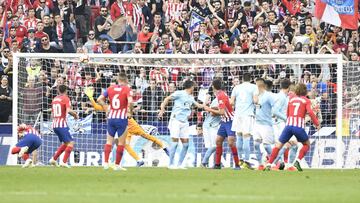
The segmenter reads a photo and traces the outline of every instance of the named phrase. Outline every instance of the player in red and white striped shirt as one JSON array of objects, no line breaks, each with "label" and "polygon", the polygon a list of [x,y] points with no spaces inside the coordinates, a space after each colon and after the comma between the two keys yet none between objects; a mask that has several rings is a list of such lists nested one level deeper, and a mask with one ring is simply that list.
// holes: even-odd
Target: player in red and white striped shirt
[{"label": "player in red and white striped shirt", "polygon": [[220,125],[220,127],[217,133],[216,144],[216,153],[215,164],[214,169],[221,169],[221,160],[223,149],[223,142],[227,136],[229,146],[232,152],[233,157],[235,166],[234,170],[235,169],[240,170],[238,152],[237,154],[236,141],[235,132],[231,130],[233,118],[234,118],[234,112],[230,102],[229,98],[226,93],[222,89],[222,82],[220,79],[216,79],[212,82],[212,86],[219,104],[218,109],[213,109],[209,107],[205,106],[204,110],[216,115],[221,115],[222,119]]},{"label": "player in red and white striped shirt", "polygon": [[65,153],[62,162],[60,162],[60,166],[68,168],[71,167],[67,163],[69,157],[74,145],[74,142],[72,137],[70,134],[66,119],[68,113],[76,119],[78,119],[78,115],[75,111],[71,110],[71,106],[69,97],[67,95],[67,86],[63,85],[59,85],[58,89],[59,95],[54,98],[52,102],[52,112],[53,118],[52,127],[55,133],[63,144],[59,146],[58,149],[54,155],[49,161],[50,164],[56,166],[57,162],[56,161],[61,154],[65,151]]},{"label": "player in red and white striped shirt", "polygon": [[300,165],[300,161],[305,155],[310,147],[310,143],[309,138],[305,130],[305,117],[306,113],[308,113],[312,121],[319,131],[321,127],[318,119],[311,108],[311,101],[306,97],[307,93],[307,88],[305,84],[301,83],[296,86],[295,92],[296,96],[294,96],[289,100],[287,114],[288,118],[287,119],[286,126],[283,131],[279,139],[279,141],[274,148],[271,155],[268,163],[265,170],[270,170],[273,163],[283,145],[288,142],[290,138],[294,135],[300,143],[301,141],[303,145],[300,151],[297,159],[294,164],[298,171],[303,171]]},{"label": "player in red and white striped shirt", "polygon": [[128,112],[130,113],[129,109],[132,107],[132,92],[129,86],[126,74],[122,73],[118,76],[118,85],[112,85],[96,100],[105,110],[107,105],[105,101],[107,97],[109,100],[109,112],[107,112],[108,116],[108,124],[107,128],[108,132],[107,139],[104,149],[105,160],[104,161],[104,169],[108,170],[109,166],[108,161],[112,146],[114,142],[114,137],[117,132],[118,138],[118,144],[116,152],[116,156],[115,165],[116,165],[115,170],[127,170],[119,166],[121,161],[125,145],[126,137],[128,130]]},{"label": "player in red and white striped shirt", "polygon": [[180,0],[171,0],[169,1],[165,1],[164,9],[165,11],[165,15],[166,21],[172,21],[177,20],[179,19],[181,15],[181,11],[187,8],[187,4],[185,3],[181,3]]},{"label": "player in red and white striped shirt", "polygon": [[36,29],[37,23],[41,21],[35,17],[35,9],[33,8],[29,8],[28,13],[28,17],[24,22],[24,26],[28,29],[32,28],[35,29]]}]

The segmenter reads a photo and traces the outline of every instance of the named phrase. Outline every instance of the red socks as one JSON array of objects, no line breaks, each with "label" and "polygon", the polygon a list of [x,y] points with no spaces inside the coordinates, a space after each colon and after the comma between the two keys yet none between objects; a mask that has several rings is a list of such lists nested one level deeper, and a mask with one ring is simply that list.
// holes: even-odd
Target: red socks
[{"label": "red socks", "polygon": [[289,152],[289,148],[287,148],[284,153],[284,162],[287,163],[288,163]]},{"label": "red socks", "polygon": [[25,153],[22,157],[22,158],[25,162],[29,157],[29,154]]},{"label": "red socks", "polygon": [[298,158],[300,160],[303,158],[309,149],[311,147],[308,145],[304,144],[299,153]]},{"label": "red socks", "polygon": [[222,146],[218,146],[217,145],[216,150],[215,165],[220,165],[221,161],[222,152],[223,150]]},{"label": "red socks", "polygon": [[63,153],[63,150],[64,152],[67,146],[65,144],[61,144],[63,145],[60,145],[55,154],[53,157],[54,160],[57,160],[59,156]]},{"label": "red socks", "polygon": [[67,146],[65,150],[65,153],[63,159],[63,163],[67,163],[68,159],[73,148],[72,146]]},{"label": "red socks", "polygon": [[16,154],[20,152],[21,148],[19,147],[14,147],[12,150],[12,154]]},{"label": "red socks", "polygon": [[119,145],[117,146],[116,155],[116,159],[115,164],[118,165],[120,164],[121,160],[123,155],[124,147],[123,145]]},{"label": "red socks", "polygon": [[108,144],[105,144],[104,147],[104,154],[105,158],[104,162],[107,163],[108,163],[109,157],[109,156],[111,152],[112,145]]},{"label": "red socks", "polygon": [[274,147],[270,156],[268,163],[272,164],[278,155],[278,154],[280,150],[278,147]]},{"label": "red socks", "polygon": [[234,147],[231,147],[231,149],[235,165],[237,168],[239,165],[239,159],[237,150],[236,146],[232,146]]}]

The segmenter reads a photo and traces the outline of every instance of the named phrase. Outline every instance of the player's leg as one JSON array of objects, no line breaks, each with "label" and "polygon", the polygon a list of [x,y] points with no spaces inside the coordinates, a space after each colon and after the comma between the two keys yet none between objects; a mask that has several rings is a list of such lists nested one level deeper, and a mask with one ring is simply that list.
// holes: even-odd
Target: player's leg
[{"label": "player's leg", "polygon": [[288,163],[294,163],[294,161],[295,161],[298,149],[298,143],[295,137],[294,136],[290,139],[289,144],[290,144],[288,156]]},{"label": "player's leg", "polygon": [[175,119],[170,119],[169,121],[168,128],[170,132],[171,142],[170,146],[169,163],[169,169],[176,169],[176,167],[174,164],[174,160],[178,145],[180,136],[180,124],[182,124]]},{"label": "player's leg", "polygon": [[309,150],[310,148],[310,142],[308,136],[303,128],[296,128],[294,133],[298,141],[302,143],[303,145],[299,152],[297,159],[295,160],[294,165],[297,169],[298,171],[302,171],[302,169],[300,165],[300,162],[304,157]]},{"label": "player's leg", "polygon": [[250,161],[250,154],[251,150],[250,145],[251,134],[253,131],[254,119],[252,116],[248,116],[243,119],[244,121],[244,125],[242,126],[243,142],[244,161],[243,166],[247,168],[252,169],[252,167],[249,161]]},{"label": "player's leg", "polygon": [[62,133],[61,128],[53,128],[54,132],[58,137],[61,144],[56,151],[53,157],[49,160],[49,164],[53,166],[57,166],[58,165],[57,160],[60,156],[65,150],[67,146],[64,144],[63,137]]},{"label": "player's leg", "polygon": [[137,163],[137,167],[139,167],[143,165],[144,165],[144,161],[142,160],[141,159],[131,146],[130,144],[131,142],[131,138],[133,135],[132,136],[129,132],[126,139],[125,149],[129,154],[131,157],[135,159]]},{"label": "player's leg", "polygon": [[67,163],[72,150],[73,150],[74,144],[75,144],[71,135],[70,136],[69,128],[63,128],[62,132],[63,136],[63,140],[66,147],[64,151],[64,156],[62,162],[60,162],[60,166],[68,168],[70,167]]},{"label": "player's leg", "polygon": [[225,138],[224,136],[220,135],[218,135],[216,141],[216,147],[215,162],[214,169],[221,169],[221,160],[223,149],[223,142]]},{"label": "player's leg", "polygon": [[28,140],[28,136],[25,137],[18,142],[15,146],[15,147],[12,148],[12,154],[18,154],[18,157],[21,157],[28,151],[29,147],[30,143],[31,145],[29,138]]},{"label": "player's leg", "polygon": [[141,136],[146,139],[151,141],[156,144],[160,146],[169,157],[169,151],[165,145],[164,145],[162,141],[161,141],[157,138],[156,137],[151,135],[147,133],[146,134],[144,130],[143,133],[139,134]]},{"label": "player's leg", "polygon": [[113,142],[114,142],[114,138],[116,133],[116,126],[114,125],[114,121],[113,119],[109,119],[107,125],[107,134],[106,143],[104,146],[104,166],[103,166],[106,171],[109,167],[109,159],[112,148]]},{"label": "player's leg", "polygon": [[121,167],[120,165],[123,154],[125,147],[126,140],[128,132],[128,123],[127,119],[119,119],[117,122],[117,128],[116,130],[119,136],[118,141],[117,149],[116,151],[115,170],[126,170],[126,169]]},{"label": "player's leg", "polygon": [[203,132],[204,142],[205,148],[207,148],[207,150],[203,158],[202,163],[202,167],[208,167],[210,156],[215,152],[216,148],[216,144],[217,128],[210,127],[208,128],[203,128]]},{"label": "player's leg", "polygon": [[228,141],[229,148],[230,148],[232,153],[235,167],[234,168],[238,170],[241,169],[239,164],[240,164],[239,160],[238,151],[236,145],[236,137],[235,132],[231,130],[232,122],[233,121],[230,121],[225,123],[226,133]]},{"label": "player's leg", "polygon": [[284,144],[288,142],[293,133],[292,131],[292,127],[290,126],[286,126],[283,131],[279,138],[279,139],[274,148],[273,148],[270,156],[266,167],[265,170],[270,170],[271,167],[274,162],[274,161],[278,155],[280,150],[284,145]]},{"label": "player's leg", "polygon": [[[186,169],[184,165],[183,167],[183,162],[187,154],[187,153],[189,146],[189,138],[184,138],[180,138],[181,144],[182,142],[182,147],[179,158],[178,167],[180,169]],[[188,135],[186,136],[188,137]]]},{"label": "player's leg", "polygon": [[236,132],[236,146],[238,151],[238,155],[241,160],[243,160],[242,154],[243,152],[243,136],[241,132]]},{"label": "player's leg", "polygon": [[258,126],[255,126],[254,131],[253,137],[254,141],[254,149],[259,165],[258,169],[261,170],[263,169],[262,160],[262,153],[260,149],[260,144],[262,143],[261,132],[261,128],[260,130]]}]

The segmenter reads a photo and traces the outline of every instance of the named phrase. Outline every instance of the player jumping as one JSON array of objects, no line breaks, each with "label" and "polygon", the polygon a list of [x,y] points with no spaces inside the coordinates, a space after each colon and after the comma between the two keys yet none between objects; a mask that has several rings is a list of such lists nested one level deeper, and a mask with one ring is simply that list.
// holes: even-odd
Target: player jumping
[{"label": "player jumping", "polygon": [[[165,152],[168,156],[169,152],[168,150],[165,146],[160,140],[153,136],[145,132],[142,127],[138,124],[134,118],[128,118],[128,133],[126,137],[126,141],[125,148],[128,153],[137,161],[137,166],[139,167],[143,165],[144,163],[130,145],[130,142],[133,135],[141,136],[142,137],[153,142],[154,143],[160,146]],[[93,97],[94,92],[93,88],[85,88],[85,93],[88,97],[91,103],[95,110],[100,111],[105,111],[102,105],[100,105],[96,103]],[[107,109],[106,105],[105,109]]]},{"label": "player jumping", "polygon": [[[35,150],[39,148],[42,143],[41,137],[39,133],[33,127],[25,125],[26,124],[20,124],[17,129],[19,137],[22,138],[12,149],[12,154],[18,154],[19,157],[22,157],[25,162],[23,166],[21,167],[26,168],[32,166],[34,167],[33,162],[35,159]],[[33,151],[33,159],[30,159],[29,156]]]},{"label": "player jumping", "polygon": [[216,153],[215,164],[214,169],[221,169],[221,160],[223,149],[223,142],[227,136],[229,146],[231,150],[234,159],[235,169],[240,169],[239,162],[238,151],[237,153],[236,143],[235,132],[231,130],[234,114],[232,106],[230,104],[229,98],[226,93],[222,89],[222,82],[220,79],[216,79],[212,82],[212,86],[215,94],[218,101],[218,110],[210,108],[211,107],[204,106],[204,110],[209,112],[215,114],[221,115],[222,119],[220,125],[220,127],[217,133],[216,144]]},{"label": "player jumping", "polygon": [[[170,118],[168,127],[170,131],[170,135],[172,140],[170,151],[170,160],[169,169],[187,169],[181,165],[185,158],[189,145],[189,125],[188,118],[191,113],[191,107],[193,104],[199,108],[202,108],[202,105],[198,103],[194,100],[193,94],[195,83],[190,80],[186,80],[183,85],[185,90],[180,90],[176,91],[169,96],[162,102],[161,107],[159,114],[159,118],[162,118],[166,107],[170,100],[174,100],[174,104]],[[174,159],[178,144],[179,138],[182,143],[182,149],[180,153],[179,161],[177,165],[174,164]]]},{"label": "player jumping", "polygon": [[314,124],[319,131],[320,125],[318,120],[311,108],[311,104],[310,100],[306,98],[307,93],[307,89],[305,84],[297,84],[295,91],[296,96],[295,96],[289,100],[287,112],[288,117],[287,119],[286,126],[281,135],[278,142],[272,151],[270,158],[265,169],[263,170],[270,170],[272,165],[280,150],[287,141],[291,138],[294,134],[297,140],[303,144],[303,146],[300,151],[297,159],[294,164],[298,171],[303,171],[300,165],[300,161],[305,155],[310,147],[310,143],[309,138],[307,134],[304,129],[305,127],[305,116],[308,112]]},{"label": "player jumping", "polygon": [[60,161],[60,166],[70,168],[70,167],[67,163],[69,157],[74,145],[74,142],[72,137],[70,134],[66,119],[68,113],[72,116],[77,120],[78,116],[76,112],[71,109],[70,99],[67,95],[67,87],[64,85],[60,85],[58,88],[59,95],[54,98],[52,102],[52,108],[53,118],[52,127],[55,133],[58,137],[60,142],[64,143],[59,146],[55,154],[48,162],[52,165],[57,166],[57,160],[60,155],[65,151],[65,153],[62,161]]}]

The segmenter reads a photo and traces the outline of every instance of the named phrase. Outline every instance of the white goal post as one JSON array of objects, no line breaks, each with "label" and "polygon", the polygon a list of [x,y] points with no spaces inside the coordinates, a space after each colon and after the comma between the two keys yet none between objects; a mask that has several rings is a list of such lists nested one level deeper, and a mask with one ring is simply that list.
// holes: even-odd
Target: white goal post
[{"label": "white goal post", "polygon": [[[26,120],[20,118],[23,114],[19,110],[23,104],[20,100],[21,92],[27,77],[25,69],[32,60],[56,60],[65,63],[85,64],[84,66],[91,64],[95,66],[115,66],[128,67],[137,71],[139,67],[144,68],[147,73],[153,68],[157,67],[169,69],[172,68],[205,68],[228,67],[230,70],[235,67],[290,65],[296,70],[296,69],[306,65],[327,64],[331,64],[336,67],[336,98],[336,129],[336,157],[329,157],[335,162],[327,167],[332,168],[345,168],[344,151],[339,149],[344,148],[343,143],[343,108],[344,82],[343,84],[344,63],[341,55],[333,54],[318,54],[314,55],[304,54],[270,54],[266,55],[256,54],[237,55],[231,54],[201,54],[197,55],[179,54],[86,54],[71,54],[29,53],[15,53],[13,56],[13,134],[14,144],[17,139],[16,131],[18,123]],[[9,156],[8,164],[17,164],[18,159],[14,156]],[[38,118],[31,124],[40,125],[44,122],[43,118]],[[313,164],[308,167],[321,168],[325,165],[319,164]],[[318,159],[325,159],[319,155]],[[53,67],[47,67],[49,71]],[[104,143],[100,143],[101,149]],[[324,139],[320,137],[315,139]]]}]

